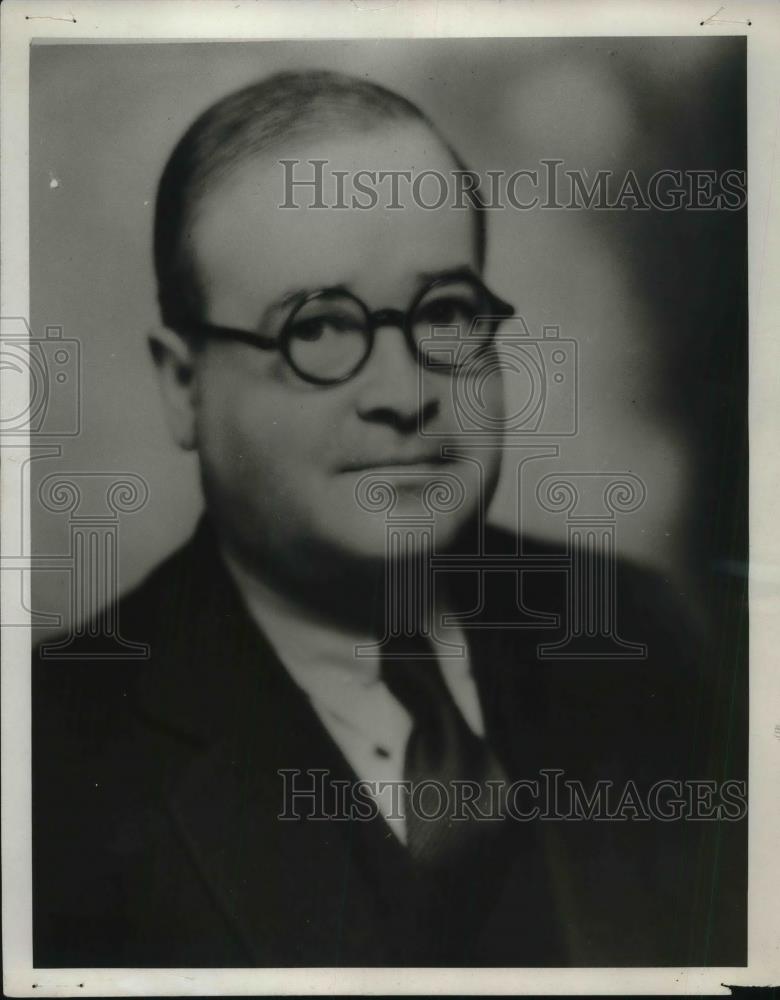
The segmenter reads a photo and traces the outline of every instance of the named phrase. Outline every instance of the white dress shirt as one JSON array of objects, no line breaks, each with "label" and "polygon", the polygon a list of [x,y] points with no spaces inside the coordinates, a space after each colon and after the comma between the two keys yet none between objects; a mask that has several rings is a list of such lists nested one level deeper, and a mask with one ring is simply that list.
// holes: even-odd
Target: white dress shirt
[{"label": "white dress shirt", "polygon": [[[302,617],[301,611],[226,557],[227,563],[252,616],[274,648],[295,683],[308,695],[311,705],[359,779],[373,783],[402,781],[405,750],[412,727],[410,715],[380,679],[380,656],[356,656],[356,647],[376,645],[377,637],[341,631],[331,623]],[[433,643],[446,685],[473,733],[484,737],[484,724],[463,633],[458,626],[439,626]],[[378,809],[396,836],[405,843],[404,798],[389,786],[373,795]],[[441,622],[441,608],[434,620]]]}]

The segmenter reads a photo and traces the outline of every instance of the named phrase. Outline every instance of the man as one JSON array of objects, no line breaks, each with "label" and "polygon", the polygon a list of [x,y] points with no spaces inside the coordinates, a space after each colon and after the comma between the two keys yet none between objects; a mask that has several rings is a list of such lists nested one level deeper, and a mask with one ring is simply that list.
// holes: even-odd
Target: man
[{"label": "man", "polygon": [[[527,965],[704,964],[714,948],[719,965],[741,952],[739,933],[720,940],[703,921],[710,859],[684,822],[557,822],[554,802],[538,823],[525,800],[510,811],[500,789],[533,790],[533,781],[560,770],[592,789],[599,779],[641,787],[698,773],[702,693],[691,654],[696,641],[658,581],[626,565],[618,566],[616,619],[621,636],[648,647],[644,659],[546,660],[538,647],[561,638],[567,622],[566,569],[560,554],[524,539],[523,554],[553,559],[542,572],[489,572],[488,561],[517,553],[517,540],[483,524],[501,467],[502,383],[494,372],[496,331],[512,309],[489,290],[482,275],[484,224],[479,208],[426,210],[404,189],[397,207],[318,209],[316,191],[298,208],[282,208],[284,167],[326,159],[322,200],[333,205],[341,178],[367,171],[431,170],[452,177],[464,168],[450,146],[415,106],[383,88],[334,73],[284,73],[223,99],[197,120],[174,150],[159,186],[154,255],[163,325],[150,340],[171,430],[179,447],[196,450],[207,511],[193,539],[118,605],[121,633],[151,649],[144,664],[93,661],[51,664],[42,653],[34,668],[34,962],[46,966]],[[449,790],[467,784],[474,801],[463,817],[435,816],[410,790],[428,779]],[[479,386],[481,433],[465,434],[458,412],[459,394]],[[360,816],[339,805],[359,780],[364,782]],[[433,502],[431,489],[450,491],[452,502]],[[536,628],[516,627],[530,608]],[[727,903],[739,928],[738,895]]]}]

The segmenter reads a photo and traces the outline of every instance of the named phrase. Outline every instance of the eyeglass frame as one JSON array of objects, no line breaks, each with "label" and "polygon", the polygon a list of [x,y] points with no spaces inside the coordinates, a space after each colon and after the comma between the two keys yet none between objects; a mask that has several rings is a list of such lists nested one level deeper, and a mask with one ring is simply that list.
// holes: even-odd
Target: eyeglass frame
[{"label": "eyeglass frame", "polygon": [[[422,353],[413,333],[413,316],[422,301],[433,289],[457,281],[465,281],[476,286],[485,297],[490,308],[488,316],[475,318],[491,318],[490,334],[495,334],[499,324],[516,313],[515,307],[492,292],[482,280],[470,270],[463,270],[436,277],[417,292],[406,310],[387,308],[372,311],[362,299],[344,286],[338,285],[311,291],[296,302],[277,335],[272,335],[216,324],[197,322],[179,325],[179,332],[205,338],[239,342],[263,350],[279,350],[288,366],[305,382],[320,386],[341,385],[357,376],[367,363],[374,350],[376,330],[385,325],[401,329],[411,354],[419,364],[423,362]],[[336,379],[316,377],[302,371],[293,359],[289,346],[293,335],[292,322],[300,310],[312,300],[336,296],[349,298],[359,306],[365,318],[365,331],[367,347],[361,360],[349,373]],[[458,366],[436,365],[440,369],[457,370]],[[484,341],[480,346],[482,353],[489,345],[490,341]]]}]

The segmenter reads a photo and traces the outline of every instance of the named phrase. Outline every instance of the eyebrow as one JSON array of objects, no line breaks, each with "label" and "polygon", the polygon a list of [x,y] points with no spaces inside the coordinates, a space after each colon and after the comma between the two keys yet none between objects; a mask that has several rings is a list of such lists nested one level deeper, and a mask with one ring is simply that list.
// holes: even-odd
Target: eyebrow
[{"label": "eyebrow", "polygon": [[349,291],[345,285],[341,284],[322,288],[316,287],[300,287],[289,290],[266,306],[259,319],[257,329],[261,328],[270,319],[273,314],[285,309],[298,305],[311,294],[321,291]]},{"label": "eyebrow", "polygon": [[[346,283],[340,282],[333,285],[313,287],[300,287],[289,290],[268,305],[268,310],[294,305],[298,300],[316,292],[334,292],[339,291],[354,294]],[[417,284],[422,285],[437,280],[450,278],[454,280],[467,279],[481,281],[480,277],[470,265],[462,265],[453,268],[431,271],[422,271],[417,273]]]},{"label": "eyebrow", "polygon": [[[300,287],[289,290],[269,304],[263,312],[261,319],[261,324],[266,321],[273,312],[293,306],[299,303],[311,294],[319,292],[346,292],[350,294],[354,294],[346,283],[338,283],[333,285],[318,287]],[[435,281],[448,279],[455,280],[469,280],[481,282],[481,278],[470,265],[461,265],[453,268],[431,271],[422,271],[417,273],[417,282],[418,288]]]},{"label": "eyebrow", "polygon": [[471,265],[463,265],[453,268],[430,272],[418,272],[419,283],[422,284],[443,279],[462,280],[466,279],[481,282],[482,280]]},{"label": "eyebrow", "polygon": [[312,294],[322,292],[348,292],[350,291],[347,285],[343,283],[327,286],[305,287],[299,287],[288,291],[281,296],[270,303],[265,310],[265,315],[274,310],[294,305]]}]

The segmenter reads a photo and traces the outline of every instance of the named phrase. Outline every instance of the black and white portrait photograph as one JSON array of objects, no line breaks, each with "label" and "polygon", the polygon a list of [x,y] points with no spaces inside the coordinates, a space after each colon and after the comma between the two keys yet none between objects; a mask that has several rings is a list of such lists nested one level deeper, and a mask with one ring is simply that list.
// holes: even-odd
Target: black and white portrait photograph
[{"label": "black and white portrait photograph", "polygon": [[778,183],[770,143],[777,121],[777,73],[761,86],[770,111],[751,95],[780,32],[776,8],[671,3],[655,27],[643,5],[582,4],[571,26],[526,4],[361,3],[91,5],[9,3],[4,10],[4,147],[15,150],[4,179],[3,403],[4,943],[13,996],[284,992],[550,991],[554,974],[582,970],[566,989],[641,990],[644,971],[665,991],[717,992],[723,982],[770,986],[761,949],[777,942],[776,877],[764,872],[775,844],[780,715],[771,664],[780,572],[770,499],[777,411],[776,291]]}]

